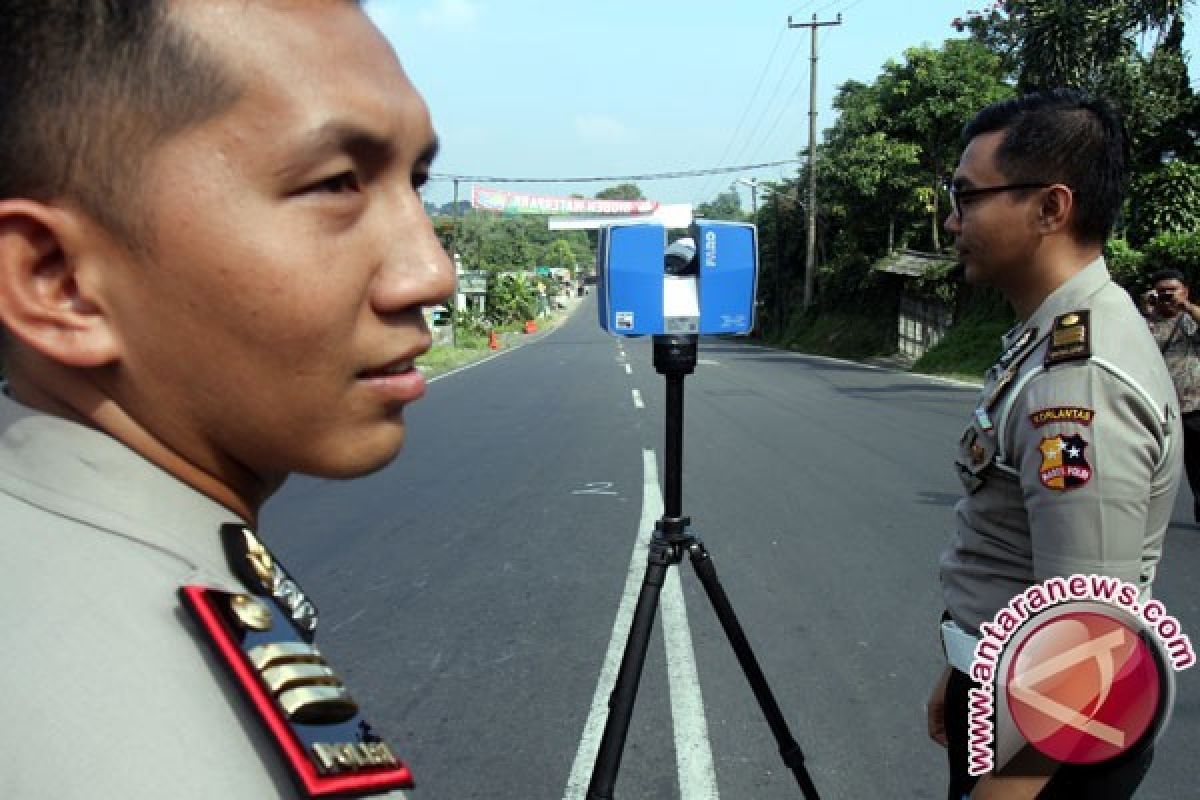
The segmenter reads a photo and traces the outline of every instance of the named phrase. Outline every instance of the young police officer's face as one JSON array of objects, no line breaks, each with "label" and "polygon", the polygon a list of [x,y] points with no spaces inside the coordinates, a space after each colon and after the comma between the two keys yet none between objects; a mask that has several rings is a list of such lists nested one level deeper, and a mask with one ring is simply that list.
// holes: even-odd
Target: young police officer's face
[{"label": "young police officer's face", "polygon": [[387,43],[353,2],[345,0],[179,0],[173,11],[242,83],[244,92],[227,111],[164,142],[148,156],[143,189],[151,232],[148,258],[117,271],[122,283],[110,298],[122,348],[123,404],[157,440],[222,481],[270,490],[290,471],[334,477],[360,474],[388,463],[403,443],[402,407],[423,395],[424,383],[412,362],[431,345],[420,308],[446,298],[453,289],[453,271],[432,229],[417,191],[433,158],[434,139],[426,107],[406,78]]},{"label": "young police officer's face", "polygon": [[[1036,190],[992,192],[959,198],[961,215],[953,207],[944,224],[945,229],[955,236],[955,248],[959,259],[965,268],[965,279],[972,284],[991,286],[1002,290],[1020,286],[1026,280],[1039,239],[1037,225],[1040,193]],[[1015,182],[1002,173],[996,163],[996,152],[1003,140],[1004,131],[996,131],[975,136],[964,150],[952,181],[954,188],[965,190],[1005,186]]]}]

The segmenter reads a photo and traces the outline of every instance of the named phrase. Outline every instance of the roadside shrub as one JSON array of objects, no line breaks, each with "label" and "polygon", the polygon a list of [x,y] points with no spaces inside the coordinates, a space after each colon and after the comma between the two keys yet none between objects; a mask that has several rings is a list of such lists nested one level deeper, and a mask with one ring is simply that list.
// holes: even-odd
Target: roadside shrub
[{"label": "roadside shrub", "polygon": [[1161,269],[1177,269],[1185,275],[1188,286],[1200,288],[1200,232],[1193,231],[1188,233],[1166,233],[1160,234],[1151,239],[1144,249],[1145,254],[1144,273],[1147,275]]},{"label": "roadside shrub", "polygon": [[913,366],[914,371],[930,374],[950,374],[977,379],[995,362],[1001,351],[1001,337],[1014,324],[1010,314],[1004,317],[993,317],[981,314],[976,314],[957,322],[937,344],[926,352]]},{"label": "roadside shrub", "polygon": [[1130,190],[1131,211],[1130,236],[1134,243],[1144,247],[1149,241],[1164,233],[1185,233],[1200,229],[1200,165],[1177,160],[1166,163],[1159,168],[1134,180]]},{"label": "roadside shrub", "polygon": [[537,309],[536,291],[524,277],[505,275],[494,281],[489,281],[486,303],[489,318],[497,326],[515,323],[533,319]]},{"label": "roadside shrub", "polygon": [[1146,259],[1145,254],[1135,249],[1124,239],[1111,239],[1106,243],[1104,254],[1108,269],[1114,281],[1125,288],[1130,289],[1143,280]]},{"label": "roadside shrub", "polygon": [[473,308],[452,311],[453,322],[456,327],[457,335],[460,339],[465,336],[475,339],[481,339],[486,338],[488,331],[487,321],[482,313]]}]

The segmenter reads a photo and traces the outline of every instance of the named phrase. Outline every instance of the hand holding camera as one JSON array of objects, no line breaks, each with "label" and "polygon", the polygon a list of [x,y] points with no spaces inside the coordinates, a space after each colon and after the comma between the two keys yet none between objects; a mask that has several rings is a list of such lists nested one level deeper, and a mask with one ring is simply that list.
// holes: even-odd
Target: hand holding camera
[{"label": "hand holding camera", "polygon": [[1144,304],[1149,308],[1165,314],[1172,315],[1180,311],[1186,310],[1189,304],[1186,290],[1174,288],[1159,288],[1150,290],[1143,295]]}]

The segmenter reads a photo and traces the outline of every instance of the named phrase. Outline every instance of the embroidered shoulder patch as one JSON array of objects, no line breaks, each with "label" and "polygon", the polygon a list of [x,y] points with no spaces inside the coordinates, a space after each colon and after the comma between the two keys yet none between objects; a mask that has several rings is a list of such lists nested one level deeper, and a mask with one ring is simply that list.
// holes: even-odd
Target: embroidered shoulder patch
[{"label": "embroidered shoulder patch", "polygon": [[414,786],[410,771],[363,718],[346,687],[290,617],[254,595],[228,592],[191,584],[178,590],[185,606],[197,620],[221,662],[228,668],[287,762],[298,787],[307,798],[353,797]]},{"label": "embroidered shoulder patch", "polygon": [[1036,429],[1052,423],[1073,423],[1088,426],[1092,424],[1095,413],[1092,409],[1074,406],[1066,406],[1041,409],[1030,414],[1030,421]]},{"label": "embroidered shoulder patch", "polygon": [[1089,310],[1080,310],[1061,315],[1055,319],[1052,329],[1050,343],[1045,356],[1044,365],[1048,366],[1070,361],[1086,359],[1091,357]]},{"label": "embroidered shoulder patch", "polygon": [[1043,486],[1054,491],[1067,491],[1080,488],[1089,482],[1093,473],[1092,468],[1086,457],[1085,451],[1090,444],[1079,434],[1064,434],[1058,436],[1043,438],[1039,444],[1042,460],[1039,470],[1039,479]]}]

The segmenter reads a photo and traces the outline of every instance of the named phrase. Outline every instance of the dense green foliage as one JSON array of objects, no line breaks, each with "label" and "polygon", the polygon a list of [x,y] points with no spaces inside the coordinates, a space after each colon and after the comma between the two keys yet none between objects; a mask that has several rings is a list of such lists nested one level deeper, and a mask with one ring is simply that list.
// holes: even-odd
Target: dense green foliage
[{"label": "dense green foliage", "polygon": [[1162,233],[1183,233],[1200,230],[1200,163],[1191,163],[1175,160],[1140,175],[1133,181],[1131,192],[1131,216],[1128,233],[1132,241],[1143,244]]},{"label": "dense green foliage", "polygon": [[[851,80],[841,86],[833,104],[840,114],[818,150],[817,313],[802,314],[800,306],[805,266],[807,164],[794,179],[767,186],[757,217],[762,261],[760,330],[766,340],[788,344],[824,339],[822,318],[850,313],[895,318],[896,279],[885,280],[874,267],[881,257],[902,248],[938,253],[948,244],[942,228],[949,200],[940,186],[952,175],[961,147],[960,130],[983,105],[1032,89],[1072,85],[1102,94],[1120,108],[1131,137],[1134,180],[1117,237],[1106,250],[1114,277],[1132,291],[1143,285],[1149,272],[1165,266],[1180,268],[1200,288],[1200,105],[1190,83],[1182,43],[1187,0],[1000,0],[950,23],[968,38],[950,39],[940,47],[914,47],[886,65],[871,84]],[[970,364],[994,356],[997,335],[1012,322],[1002,303],[968,312],[971,294],[948,276],[934,276],[921,283],[909,279],[906,291],[939,298],[957,313],[959,327],[921,364],[925,369],[958,361]]]},{"label": "dense green foliage", "polygon": [[530,281],[523,277],[511,275],[503,275],[489,282],[486,304],[488,319],[499,325],[520,321],[534,319],[537,307],[536,291]]},{"label": "dense green foliage", "polygon": [[590,268],[593,260],[593,250],[586,231],[552,231],[548,229],[546,217],[538,215],[505,216],[486,212],[471,211],[460,217],[435,217],[435,226],[447,250],[458,253],[465,269],[497,273],[511,271],[533,270],[538,266],[561,266],[571,268]]},{"label": "dense green foliage", "polygon": [[852,311],[829,311],[805,317],[794,317],[792,328],[785,332],[782,343],[789,348],[806,352],[852,359],[862,358],[894,350],[895,336],[894,319]]},{"label": "dense green foliage", "polygon": [[742,211],[740,194],[732,187],[729,191],[720,193],[713,201],[697,205],[693,214],[698,218],[717,220],[738,221],[744,221],[748,219],[747,215]]},{"label": "dense green foliage", "polygon": [[958,321],[941,341],[922,356],[913,366],[916,371],[937,374],[953,373],[969,378],[978,379],[997,358],[1001,352],[1000,338],[1013,325],[1012,320],[1001,316],[975,315]]},{"label": "dense green foliage", "polygon": [[1143,274],[1148,275],[1160,269],[1176,269],[1184,273],[1188,284],[1195,292],[1200,293],[1200,231],[1195,230],[1185,233],[1167,233],[1159,234],[1146,245]]}]

